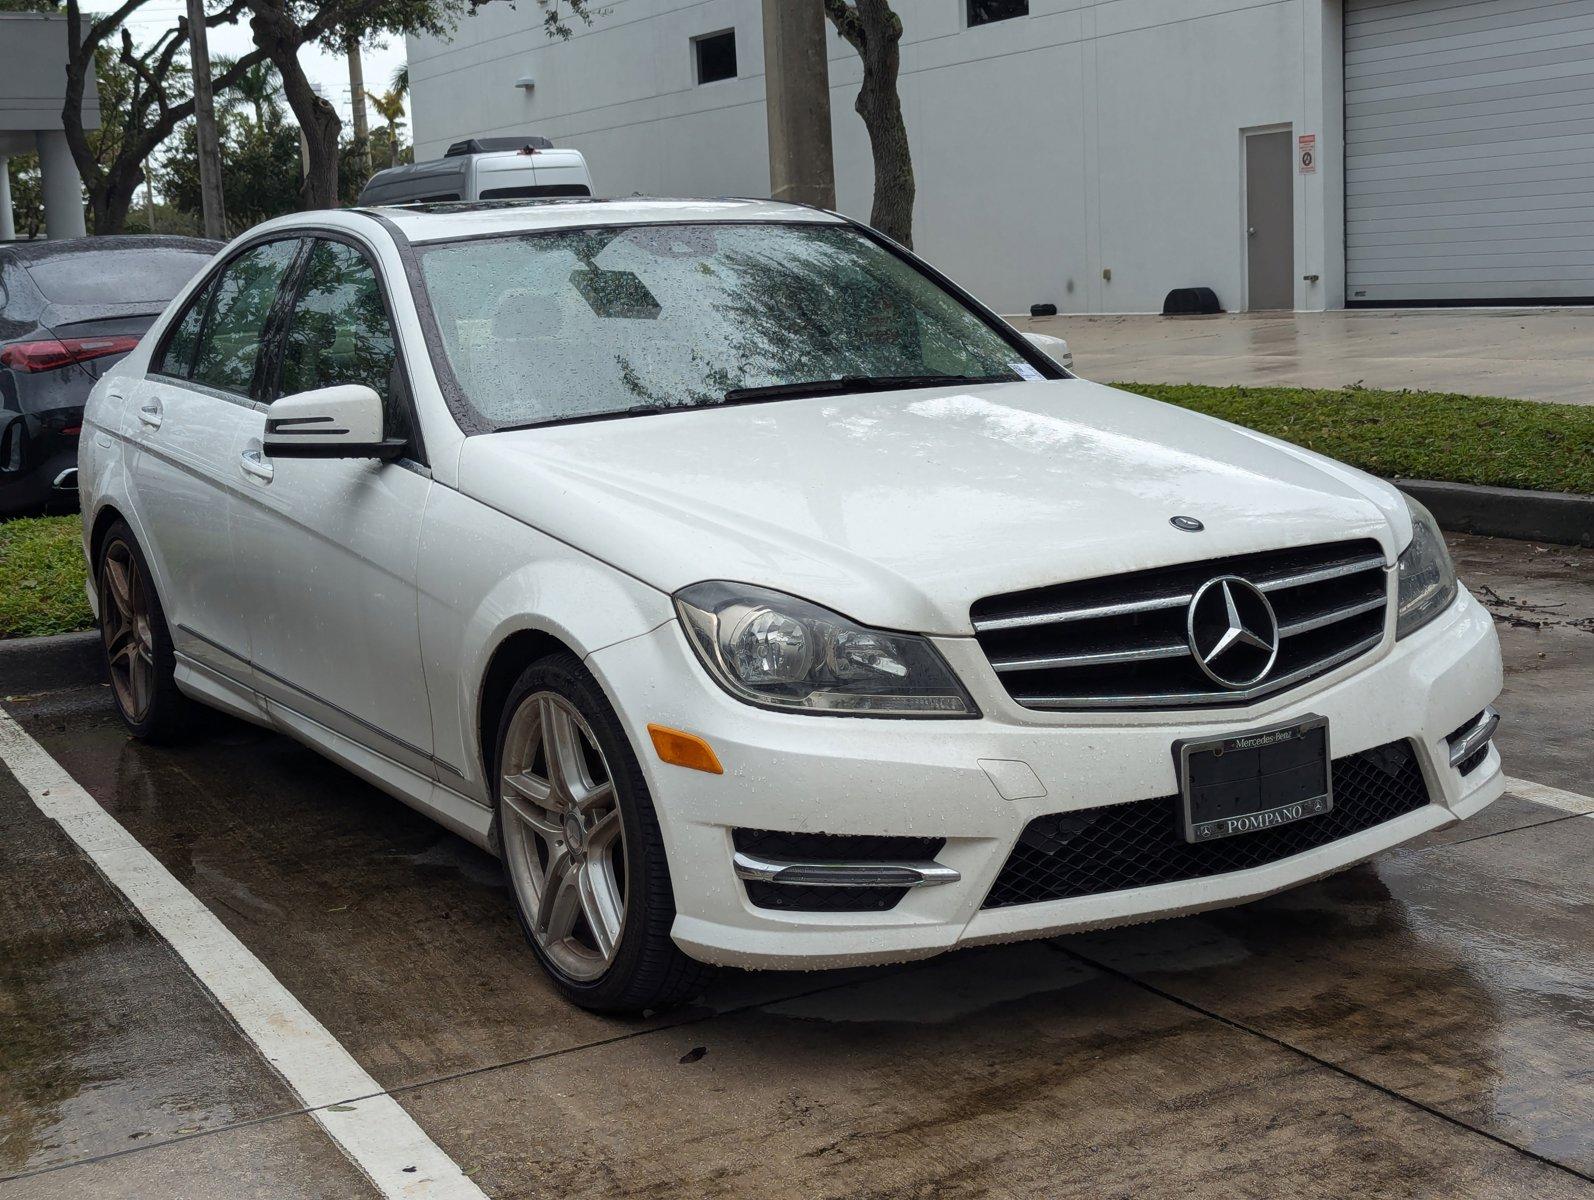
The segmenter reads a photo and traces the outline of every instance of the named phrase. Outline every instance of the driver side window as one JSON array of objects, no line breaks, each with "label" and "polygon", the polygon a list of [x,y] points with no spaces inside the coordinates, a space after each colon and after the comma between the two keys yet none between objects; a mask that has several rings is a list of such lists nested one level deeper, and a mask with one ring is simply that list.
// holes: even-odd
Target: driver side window
[{"label": "driver side window", "polygon": [[363,384],[372,388],[383,400],[385,436],[410,439],[411,433],[403,376],[397,364],[396,343],[378,279],[366,257],[353,247],[337,241],[317,240],[306,262],[298,296],[287,324],[279,386],[274,397],[342,384]]}]

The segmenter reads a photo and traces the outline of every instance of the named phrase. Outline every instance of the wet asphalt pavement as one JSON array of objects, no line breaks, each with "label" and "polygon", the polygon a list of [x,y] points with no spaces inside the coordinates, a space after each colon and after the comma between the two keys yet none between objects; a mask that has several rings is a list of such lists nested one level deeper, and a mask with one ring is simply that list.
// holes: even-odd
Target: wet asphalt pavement
[{"label": "wet asphalt pavement", "polygon": [[[1140,927],[961,953],[905,967],[813,974],[725,974],[699,1006],[641,1021],[606,1020],[567,1006],[542,979],[522,942],[496,861],[286,739],[218,717],[188,745],[160,750],[128,741],[100,688],[6,701],[21,725],[274,974],[488,1196],[1594,1197],[1594,814],[1571,793],[1594,794],[1594,552],[1455,537],[1463,577],[1497,611],[1509,671],[1500,741],[1510,775],[1564,790],[1548,803],[1511,793],[1476,819],[1322,882],[1246,907]],[[161,937],[0,767],[0,1200],[53,1197],[366,1197],[378,1195]]]}]

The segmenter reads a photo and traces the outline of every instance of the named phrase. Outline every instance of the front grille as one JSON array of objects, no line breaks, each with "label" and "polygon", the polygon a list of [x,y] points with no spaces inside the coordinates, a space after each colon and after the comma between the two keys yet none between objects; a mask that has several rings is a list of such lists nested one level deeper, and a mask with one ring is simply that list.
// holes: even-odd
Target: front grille
[{"label": "front grille", "polygon": [[[1041,588],[978,600],[970,612],[978,640],[1012,699],[1027,708],[1052,710],[1143,709],[1241,704],[1308,680],[1373,649],[1382,640],[1389,589],[1383,554],[1376,541],[1357,541],[1243,555]],[[1268,676],[1254,686],[1230,691],[1213,682],[1197,665],[1186,638],[1187,609],[1196,589],[1223,574],[1247,579],[1265,593],[1277,618],[1281,646]]]},{"label": "front grille", "polygon": [[[797,833],[737,828],[732,834],[735,849],[769,860],[787,862],[931,862],[945,845],[945,838]],[[908,889],[904,887],[833,887],[789,884],[760,880],[743,880],[750,903],[759,908],[804,912],[882,911],[894,908]]]},{"label": "front grille", "polygon": [[1098,894],[1217,875],[1277,862],[1331,843],[1424,807],[1430,801],[1417,758],[1409,742],[1399,741],[1333,761],[1333,808],[1326,814],[1267,830],[1198,844],[1184,841],[1181,798],[1169,796],[1035,818],[1025,827],[983,906],[994,908]]}]

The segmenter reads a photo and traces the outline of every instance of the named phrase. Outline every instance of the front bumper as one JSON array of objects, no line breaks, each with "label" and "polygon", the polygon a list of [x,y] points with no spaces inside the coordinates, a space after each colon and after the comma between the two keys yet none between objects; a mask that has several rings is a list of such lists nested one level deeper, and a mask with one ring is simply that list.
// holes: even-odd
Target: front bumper
[{"label": "front bumper", "polygon": [[[706,677],[675,622],[590,655],[587,663],[602,682],[639,750],[669,856],[677,910],[673,938],[686,952],[705,961],[762,968],[820,968],[925,957],[947,949],[1178,915],[1251,900],[1320,877],[1480,811],[1504,790],[1499,756],[1494,749],[1464,776],[1452,765],[1446,737],[1480,713],[1502,690],[1498,641],[1488,613],[1463,590],[1447,613],[1404,641],[1395,643],[1390,629],[1379,649],[1305,686],[1242,709],[1172,714],[1052,714],[1023,709],[1008,699],[972,638],[936,640],[985,713],[981,720],[890,720],[783,714],[750,707],[729,697]],[[1177,793],[1172,741],[1285,722],[1316,713],[1328,718],[1335,758],[1405,738],[1413,742],[1429,794],[1429,805],[1349,837],[1277,862],[1220,875],[1068,899],[987,909],[981,907],[1026,823],[1041,816]],[[909,890],[893,909],[875,912],[795,912],[754,907],[733,868],[732,829],[946,838],[935,861],[958,872],[957,882]],[[649,722],[687,730],[710,741],[726,770],[719,777],[664,764],[650,752]]]}]

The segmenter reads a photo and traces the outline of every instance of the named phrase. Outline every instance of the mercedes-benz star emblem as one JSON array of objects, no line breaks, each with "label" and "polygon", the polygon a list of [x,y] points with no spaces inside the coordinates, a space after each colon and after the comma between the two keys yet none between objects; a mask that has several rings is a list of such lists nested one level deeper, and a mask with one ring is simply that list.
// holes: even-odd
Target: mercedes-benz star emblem
[{"label": "mercedes-benz star emblem", "polygon": [[1256,586],[1238,576],[1221,576],[1204,583],[1192,597],[1187,612],[1188,644],[1196,662],[1209,678],[1228,689],[1242,689],[1258,683],[1269,673],[1277,657],[1279,642],[1277,618],[1268,599]]},{"label": "mercedes-benz star emblem", "polygon": [[1183,531],[1190,532],[1200,532],[1204,530],[1204,523],[1197,518],[1186,515],[1176,515],[1170,518],[1170,524]]}]

